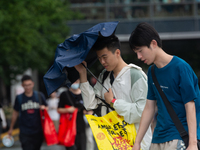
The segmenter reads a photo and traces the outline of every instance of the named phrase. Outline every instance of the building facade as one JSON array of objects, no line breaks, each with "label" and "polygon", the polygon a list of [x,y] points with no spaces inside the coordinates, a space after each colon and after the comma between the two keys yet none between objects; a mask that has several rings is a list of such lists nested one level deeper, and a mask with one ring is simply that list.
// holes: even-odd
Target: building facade
[{"label": "building facade", "polygon": [[131,54],[130,49],[128,44],[128,40],[131,33],[140,22],[147,22],[154,26],[158,32],[163,42],[163,49],[171,54],[177,55],[181,57],[190,63],[192,67],[197,68],[200,64],[199,57],[200,59],[200,0],[70,0],[71,5],[71,9],[80,13],[84,18],[80,20],[74,20],[68,21],[68,25],[71,29],[70,35],[80,33],[84,31],[98,23],[102,22],[113,21],[120,21],[116,31],[116,34],[119,38],[122,44],[122,54]]}]

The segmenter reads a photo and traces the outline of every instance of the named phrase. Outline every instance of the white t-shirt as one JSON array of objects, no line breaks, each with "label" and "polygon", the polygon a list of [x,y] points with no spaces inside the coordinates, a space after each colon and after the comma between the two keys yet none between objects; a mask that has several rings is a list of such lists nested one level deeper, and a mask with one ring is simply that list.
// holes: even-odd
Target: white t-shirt
[{"label": "white t-shirt", "polygon": [[61,115],[57,112],[58,102],[59,102],[58,98],[50,98],[47,100],[48,106],[48,111],[50,118],[54,121],[59,120],[60,116]]}]

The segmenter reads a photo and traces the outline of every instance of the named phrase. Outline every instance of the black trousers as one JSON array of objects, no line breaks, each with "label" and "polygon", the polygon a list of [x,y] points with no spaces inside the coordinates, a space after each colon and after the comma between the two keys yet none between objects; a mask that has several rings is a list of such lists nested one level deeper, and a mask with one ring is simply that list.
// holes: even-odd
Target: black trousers
[{"label": "black trousers", "polygon": [[66,147],[65,146],[66,150],[77,150],[76,146],[75,145],[71,147]]},{"label": "black trousers", "polygon": [[66,147],[66,150],[86,150],[86,136],[85,132],[81,132],[83,133],[77,133],[75,141],[75,145],[71,147]]},{"label": "black trousers", "polygon": [[19,137],[20,139],[21,145],[23,150],[40,150],[40,148],[43,142],[44,138],[43,133],[34,134],[32,135],[28,135],[20,133]]}]

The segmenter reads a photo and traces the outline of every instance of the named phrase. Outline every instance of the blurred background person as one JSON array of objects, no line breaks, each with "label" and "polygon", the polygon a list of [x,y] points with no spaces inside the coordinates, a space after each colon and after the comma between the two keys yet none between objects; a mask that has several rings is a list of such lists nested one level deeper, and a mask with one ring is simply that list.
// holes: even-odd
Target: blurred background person
[{"label": "blurred background person", "polygon": [[[78,109],[78,110],[76,122],[76,128],[77,132],[76,134],[75,145],[71,147],[66,147],[66,150],[86,150],[86,140],[85,125],[84,116],[83,112],[85,109],[83,105],[83,99],[82,101],[81,91],[79,87],[80,82],[79,78],[78,80],[74,82],[68,90],[61,93],[59,102],[58,107],[58,113],[62,114],[63,113],[73,113],[77,107]],[[66,105],[72,106],[68,108],[65,108],[65,104]]]},{"label": "blurred background person", "polygon": [[50,96],[50,97],[48,100],[47,98],[48,110],[49,115],[53,122],[56,130],[58,132],[59,125],[59,121],[60,115],[57,111],[57,107],[58,107],[59,100],[57,96],[57,92],[53,92]]},{"label": "blurred background person", "polygon": [[12,135],[13,128],[18,117],[19,115],[19,126],[20,130],[19,137],[21,144],[22,149],[25,150],[40,150],[40,148],[44,140],[43,132],[41,122],[40,111],[38,110],[43,109],[47,109],[46,99],[43,93],[34,91],[33,89],[34,87],[34,83],[31,76],[27,75],[24,75],[21,80],[22,84],[22,86],[24,89],[24,93],[17,95],[15,100],[11,121],[10,128],[8,132],[8,135]]},{"label": "blurred background person", "polygon": [[[86,150],[94,150],[95,143],[92,131],[86,117],[84,115],[84,118],[86,126],[85,131],[86,129]],[[84,114],[87,115],[93,115],[93,110],[87,110],[89,111],[85,110],[84,109]]]},{"label": "blurred background person", "polygon": [[1,103],[0,106],[0,141],[1,139],[1,135],[2,129],[6,129],[7,125],[6,119]]}]

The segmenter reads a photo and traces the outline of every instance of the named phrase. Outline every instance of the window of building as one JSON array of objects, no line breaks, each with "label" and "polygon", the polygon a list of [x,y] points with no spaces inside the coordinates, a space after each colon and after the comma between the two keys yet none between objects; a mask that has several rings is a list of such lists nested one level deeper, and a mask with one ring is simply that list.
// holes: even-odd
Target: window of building
[{"label": "window of building", "polygon": [[[172,17],[186,17],[191,16],[200,15],[200,0],[70,0],[71,4],[71,9],[75,11],[78,11],[84,16],[83,19],[92,20],[106,20],[110,19],[112,20],[114,19],[119,20],[123,19],[127,20],[143,18],[154,18],[165,17],[163,18]],[[196,12],[194,8],[198,8]],[[198,1],[195,4],[194,1]]]}]

